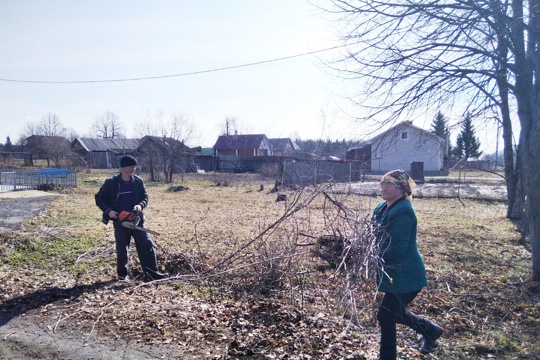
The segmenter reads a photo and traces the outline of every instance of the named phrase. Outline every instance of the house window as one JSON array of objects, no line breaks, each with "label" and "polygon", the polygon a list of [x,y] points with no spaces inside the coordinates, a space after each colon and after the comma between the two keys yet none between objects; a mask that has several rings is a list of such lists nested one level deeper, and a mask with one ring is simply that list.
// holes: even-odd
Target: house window
[{"label": "house window", "polygon": [[408,140],[408,133],[407,131],[403,131],[402,133],[401,131],[401,140]]}]

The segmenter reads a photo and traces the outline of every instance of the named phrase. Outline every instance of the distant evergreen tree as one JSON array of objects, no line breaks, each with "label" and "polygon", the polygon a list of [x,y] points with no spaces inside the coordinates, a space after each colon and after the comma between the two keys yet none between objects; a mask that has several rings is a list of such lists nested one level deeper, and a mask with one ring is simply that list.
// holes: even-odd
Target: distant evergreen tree
[{"label": "distant evergreen tree", "polygon": [[432,133],[444,139],[446,139],[447,135],[449,134],[448,123],[448,122],[445,116],[439,111],[435,116],[432,123]]},{"label": "distant evergreen tree", "polygon": [[12,143],[9,135],[8,137],[7,135],[5,144],[4,149],[7,151],[11,151],[12,149]]},{"label": "distant evergreen tree", "polygon": [[440,137],[445,140],[444,159],[446,161],[451,150],[450,136],[448,125],[448,121],[444,115],[439,111],[435,116],[432,123],[432,133]]},{"label": "distant evergreen tree", "polygon": [[479,139],[475,136],[475,130],[472,124],[472,119],[469,113],[467,113],[462,124],[462,129],[460,133],[457,138],[456,146],[454,149],[454,154],[461,158],[465,158],[465,160],[472,158],[479,158],[483,152],[479,151],[480,145]]}]

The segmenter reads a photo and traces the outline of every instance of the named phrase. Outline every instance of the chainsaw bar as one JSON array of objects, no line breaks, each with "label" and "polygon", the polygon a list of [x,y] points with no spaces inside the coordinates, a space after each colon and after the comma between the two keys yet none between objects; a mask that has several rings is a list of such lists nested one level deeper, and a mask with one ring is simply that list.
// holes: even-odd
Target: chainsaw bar
[{"label": "chainsaw bar", "polygon": [[157,232],[143,227],[137,226],[135,226],[132,222],[128,221],[125,221],[120,224],[124,227],[131,229],[139,230],[144,232],[149,233],[153,235],[161,235]]}]

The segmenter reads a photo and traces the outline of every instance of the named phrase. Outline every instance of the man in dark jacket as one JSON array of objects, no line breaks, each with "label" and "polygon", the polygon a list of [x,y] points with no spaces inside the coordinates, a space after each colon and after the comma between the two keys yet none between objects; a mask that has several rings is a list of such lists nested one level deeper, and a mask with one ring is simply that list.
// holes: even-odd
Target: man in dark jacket
[{"label": "man in dark jacket", "polygon": [[144,228],[144,220],[143,209],[148,205],[148,195],[141,177],[134,175],[137,165],[137,160],[133,157],[128,155],[121,158],[120,163],[121,173],[106,180],[94,197],[96,204],[103,212],[102,223],[107,224],[111,219],[113,222],[116,244],[118,280],[128,280],[128,251],[131,237],[133,237],[141,265],[146,275],[152,280],[163,279],[169,275],[158,270],[153,244],[147,233],[140,230],[127,228],[121,225],[119,214],[123,211],[136,211],[140,216],[139,226]]}]

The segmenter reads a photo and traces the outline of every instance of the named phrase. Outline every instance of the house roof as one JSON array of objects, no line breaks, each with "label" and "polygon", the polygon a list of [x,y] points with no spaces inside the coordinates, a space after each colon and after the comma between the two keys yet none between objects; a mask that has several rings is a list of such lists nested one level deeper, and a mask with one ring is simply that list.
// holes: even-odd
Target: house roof
[{"label": "house roof", "polygon": [[444,141],[445,140],[429,131],[413,125],[411,121],[403,121],[385,131],[378,135],[377,135],[370,140],[369,143],[372,144],[388,134],[389,134],[396,131],[400,131],[404,130],[408,128],[412,128],[418,131],[424,135],[427,136],[431,137],[436,138],[440,141]]},{"label": "house roof", "polygon": [[140,139],[139,143],[139,147],[143,145],[148,142],[152,142],[163,148],[168,148],[174,145],[175,150],[181,150],[189,152],[194,152],[193,150],[180,141],[169,137],[165,137],[151,136],[147,135]]},{"label": "house roof", "polygon": [[349,147],[347,151],[361,149],[365,148],[369,146],[371,146],[371,141],[361,141]]},{"label": "house roof", "polygon": [[93,138],[76,138],[73,143],[78,142],[87,152],[98,151],[123,150],[136,150],[140,143],[140,139],[121,139],[113,138],[115,139]]},{"label": "house roof", "polygon": [[265,134],[249,134],[247,135],[223,135],[219,136],[214,146],[214,149],[224,150],[225,149],[257,149],[261,147],[261,145],[265,139],[268,140]]},{"label": "house roof", "polygon": [[27,143],[35,145],[40,145],[44,142],[48,140],[53,140],[56,142],[70,143],[69,140],[62,136],[57,136],[37,135],[32,135],[28,137],[27,136],[26,141]]},{"label": "house roof", "polygon": [[292,139],[288,138],[271,138],[273,139],[269,139],[273,149],[276,150],[285,150],[287,146],[288,143],[290,143],[293,149],[297,151],[301,149],[300,148]]}]

